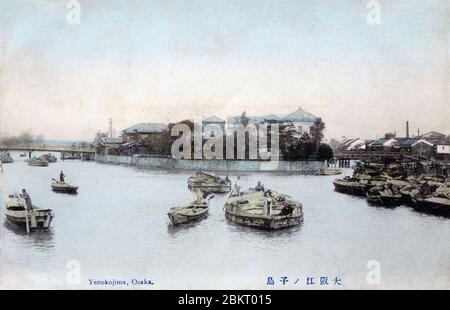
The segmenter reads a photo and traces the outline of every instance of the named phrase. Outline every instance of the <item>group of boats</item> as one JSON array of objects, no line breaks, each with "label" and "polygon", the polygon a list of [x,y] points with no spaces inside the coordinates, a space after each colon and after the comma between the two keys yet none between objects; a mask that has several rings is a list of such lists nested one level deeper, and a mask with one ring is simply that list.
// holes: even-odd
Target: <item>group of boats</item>
[{"label": "group of boats", "polygon": [[[5,210],[4,212],[7,220],[20,227],[26,229],[27,233],[38,230],[48,230],[54,216],[52,209],[42,209],[33,204],[30,196],[24,188],[20,194],[17,193],[9,194],[5,201]],[[54,192],[74,194],[77,193],[78,186],[71,185],[64,180],[65,176],[63,172],[61,171],[59,180],[52,179],[51,187]]]},{"label": "group of boats", "polygon": [[[24,160],[31,166],[36,166],[45,167],[49,165],[49,163],[53,163],[57,161],[56,157],[50,153],[43,155],[39,157],[34,157],[30,159]],[[0,162],[3,163],[13,163],[14,161],[9,152],[0,152]],[[19,155],[21,156],[19,157],[25,157],[27,153],[23,153]]]},{"label": "group of boats", "polygon": [[381,205],[385,207],[394,207],[403,204],[409,205],[417,210],[429,213],[446,216],[450,216],[450,179],[448,176],[448,167],[444,164],[433,162],[429,163],[413,162],[396,162],[388,164],[370,163],[359,162],[355,167],[353,175],[338,179],[333,182],[336,191],[353,195],[366,197],[367,201],[372,204]]},{"label": "group of boats", "polygon": [[226,176],[225,178],[199,171],[192,176],[188,178],[188,188],[197,192],[197,198],[186,206],[170,208],[168,215],[172,224],[176,225],[190,223],[207,217],[209,206],[209,201],[214,197],[213,193],[217,194],[230,193],[224,206],[225,214],[225,218],[232,222],[240,225],[269,230],[276,230],[295,226],[300,224],[303,219],[302,204],[287,195],[278,193],[269,189],[265,189],[263,185],[259,182],[256,187],[241,191],[239,180],[239,176],[233,189],[230,179]]}]

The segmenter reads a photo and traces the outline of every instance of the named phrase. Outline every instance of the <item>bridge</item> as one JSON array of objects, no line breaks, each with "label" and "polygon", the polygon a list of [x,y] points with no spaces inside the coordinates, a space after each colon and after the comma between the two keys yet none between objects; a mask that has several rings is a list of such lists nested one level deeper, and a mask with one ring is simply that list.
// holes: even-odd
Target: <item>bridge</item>
[{"label": "bridge", "polygon": [[33,144],[8,145],[0,144],[0,151],[20,151],[27,152],[30,159],[31,157],[31,153],[35,151],[44,152],[61,152],[61,159],[81,159],[83,156],[92,159],[95,154],[95,148],[87,147],[79,147],[60,145]]},{"label": "bridge", "polygon": [[350,160],[366,160],[371,161],[391,159],[391,160],[408,158],[409,159],[415,159],[423,157],[411,152],[392,152],[384,151],[386,152],[380,151],[365,151],[362,150],[358,151],[334,151],[334,158],[338,163],[340,167],[350,167]]},{"label": "bridge", "polygon": [[342,158],[346,159],[359,160],[374,158],[402,158],[406,156],[417,156],[419,155],[412,152],[390,152],[370,151],[335,151],[333,156],[339,159]]}]

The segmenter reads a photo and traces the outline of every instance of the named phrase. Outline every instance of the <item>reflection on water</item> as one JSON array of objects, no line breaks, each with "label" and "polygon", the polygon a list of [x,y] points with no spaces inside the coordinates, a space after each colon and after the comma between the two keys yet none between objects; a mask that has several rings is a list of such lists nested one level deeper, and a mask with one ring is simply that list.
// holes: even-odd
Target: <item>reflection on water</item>
[{"label": "reflection on water", "polygon": [[[300,226],[284,230],[272,232],[236,225],[225,220],[223,207],[228,195],[216,195],[211,201],[208,217],[195,223],[174,227],[170,223],[167,213],[170,208],[184,205],[196,196],[186,188],[189,171],[165,171],[74,161],[59,161],[45,168],[28,166],[17,154],[13,154],[17,162],[4,166],[4,173],[0,174],[0,200],[2,204],[7,193],[26,188],[37,206],[54,209],[55,217],[50,231],[27,234],[4,220],[3,211],[0,220],[4,223],[0,227],[0,287],[28,287],[72,288],[67,282],[68,262],[78,262],[81,267],[81,287],[89,288],[88,278],[148,278],[155,282],[154,288],[234,289],[266,288],[267,277],[338,276],[343,279],[344,288],[372,288],[366,281],[368,260],[378,260],[382,268],[382,288],[450,288],[450,220],[415,212],[409,207],[385,208],[369,206],[364,198],[354,197],[334,192],[332,182],[334,176],[309,176],[262,173],[240,173],[242,188],[254,186],[260,179],[264,185],[292,196],[303,204],[304,220]],[[51,192],[51,178],[58,177],[60,169],[64,171],[67,181],[79,186],[78,196]],[[233,182],[238,174],[228,173]]]},{"label": "reflection on water", "polygon": [[17,237],[16,242],[20,243],[25,247],[32,247],[38,250],[43,251],[47,251],[54,247],[53,238],[53,230],[51,229],[47,231],[36,231],[32,233],[27,234],[26,230],[6,220],[3,223],[3,228],[7,229]]}]

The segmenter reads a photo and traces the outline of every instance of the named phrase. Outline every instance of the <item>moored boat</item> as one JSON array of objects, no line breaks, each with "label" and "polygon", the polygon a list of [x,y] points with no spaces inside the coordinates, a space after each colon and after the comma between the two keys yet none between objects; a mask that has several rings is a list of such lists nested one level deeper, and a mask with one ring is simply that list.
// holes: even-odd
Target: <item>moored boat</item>
[{"label": "moored boat", "polygon": [[20,227],[25,228],[27,232],[31,232],[37,230],[45,230],[49,229],[52,220],[54,216],[51,209],[42,209],[32,205],[31,200],[26,193],[22,192],[22,194],[12,194],[7,197],[5,203],[5,210],[4,212],[7,220]]},{"label": "moored boat", "polygon": [[399,205],[402,203],[402,195],[398,190],[394,190],[390,187],[387,186],[383,187],[373,187],[366,193],[367,201],[372,204],[380,205],[386,207],[391,207]]},{"label": "moored boat", "polygon": [[40,158],[32,158],[32,159],[28,161],[28,165],[33,166],[43,167],[47,167],[49,164],[47,160]]},{"label": "moored boat", "polygon": [[209,201],[213,196],[208,197],[208,193],[203,193],[199,192],[196,199],[187,205],[187,206],[171,208],[168,213],[169,219],[173,225],[185,224],[197,221],[206,218],[208,214],[209,205]]},{"label": "moored boat", "polygon": [[268,230],[275,230],[287,228],[299,225],[303,219],[302,204],[287,195],[281,194],[271,190],[259,190],[252,188],[242,193],[233,191],[227,200],[225,206],[225,217],[230,221],[236,224],[257,228]]},{"label": "moored boat", "polygon": [[320,168],[318,172],[315,174],[318,175],[324,176],[331,175],[337,175],[342,174],[342,170],[338,168]]},{"label": "moored boat", "polygon": [[364,196],[366,192],[366,188],[365,184],[361,184],[358,179],[353,178],[346,176],[348,177],[346,177],[342,179],[337,179],[333,181],[334,186],[336,191],[338,192],[359,196]]},{"label": "moored boat", "polygon": [[209,174],[202,171],[197,171],[194,175],[188,178],[188,188],[194,190],[200,190],[204,192],[219,193],[225,193],[231,191],[231,182],[228,177],[222,178],[216,175]]},{"label": "moored boat", "polygon": [[0,155],[0,162],[3,163],[13,163],[14,161],[9,152],[1,152]]},{"label": "moored boat", "polygon": [[41,159],[45,160],[49,163],[53,163],[57,162],[57,158],[53,155],[50,153],[46,154],[45,154],[39,157],[39,159]]},{"label": "moored boat", "polygon": [[413,201],[415,209],[422,212],[435,214],[442,215],[448,217],[450,216],[450,187],[445,184],[436,189],[430,194],[429,188],[431,186],[427,184],[423,184],[419,191],[411,195],[411,200]]}]

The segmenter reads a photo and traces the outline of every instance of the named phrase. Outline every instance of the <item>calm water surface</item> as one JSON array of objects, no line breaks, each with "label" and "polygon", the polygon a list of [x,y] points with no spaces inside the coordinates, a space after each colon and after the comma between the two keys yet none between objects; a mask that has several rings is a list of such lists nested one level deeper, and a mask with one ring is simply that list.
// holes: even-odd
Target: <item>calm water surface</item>
[{"label": "calm water surface", "polygon": [[[2,205],[0,221],[0,288],[90,288],[89,279],[116,279],[121,280],[150,279],[155,283],[151,288],[191,289],[313,288],[450,288],[450,219],[421,214],[405,206],[389,209],[369,206],[364,199],[333,192],[332,177],[289,175],[264,173],[256,174],[240,174],[243,188],[254,187],[259,179],[268,187],[290,195],[302,202],[304,210],[304,223],[300,227],[277,232],[265,232],[235,225],[225,221],[223,207],[227,195],[217,195],[211,202],[209,218],[192,225],[174,229],[169,224],[167,212],[170,207],[179,206],[193,199],[194,194],[187,189],[187,179],[191,172],[141,170],[131,167],[98,164],[93,162],[59,161],[47,167],[30,167],[14,152],[15,163],[4,165],[4,172],[0,174],[0,198]],[[26,234],[6,222],[3,213],[5,195],[26,188],[37,206],[54,210],[55,216],[50,232]],[[57,178],[62,168],[68,182],[80,186],[78,196],[53,193],[50,189],[51,178]],[[305,286],[306,277],[338,277],[342,279],[342,286]],[[377,260],[380,265],[381,285],[367,284],[368,261]],[[71,282],[78,262],[81,282],[79,286]],[[286,275],[290,281],[283,287],[278,279]],[[274,277],[276,284],[272,286],[265,285],[269,276]],[[237,174],[229,174],[233,181]]]}]

